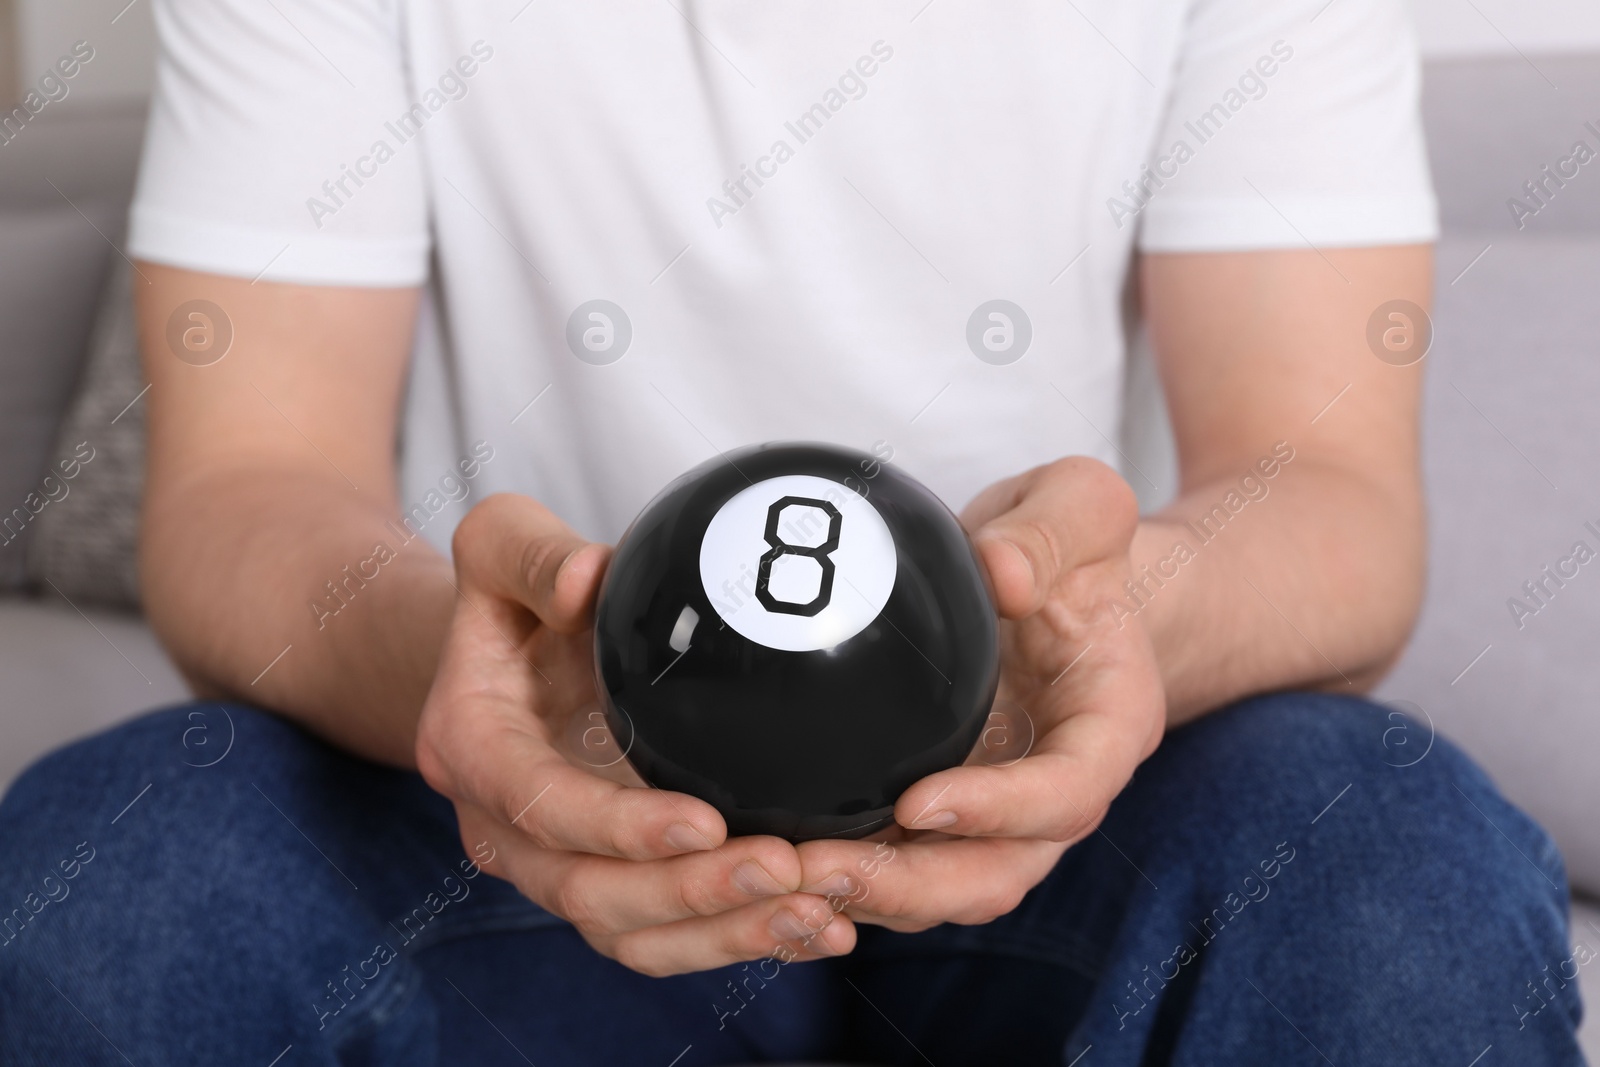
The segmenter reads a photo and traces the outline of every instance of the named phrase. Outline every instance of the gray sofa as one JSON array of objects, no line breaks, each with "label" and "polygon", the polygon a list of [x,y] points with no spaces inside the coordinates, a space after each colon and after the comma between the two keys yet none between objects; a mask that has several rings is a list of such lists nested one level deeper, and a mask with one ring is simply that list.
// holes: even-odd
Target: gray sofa
[{"label": "gray sofa", "polygon": [[[1545,574],[1581,540],[1600,550],[1600,448],[1593,433],[1600,395],[1594,296],[1600,289],[1600,165],[1582,168],[1520,230],[1505,202],[1582,139],[1600,149],[1600,136],[1585,127],[1584,102],[1600,99],[1600,57],[1536,57],[1537,71],[1522,59],[1437,63],[1428,70],[1425,111],[1446,230],[1438,252],[1438,300],[1425,413],[1426,467],[1432,505],[1432,574],[1422,621],[1408,652],[1379,693],[1469,749],[1513,799],[1549,828],[1563,847],[1576,896],[1573,939],[1600,944],[1600,790],[1600,655],[1600,562],[1554,584]],[[137,155],[141,115],[135,110],[76,110],[61,106],[0,154],[0,509],[20,501],[59,456],[58,426],[83,383],[91,326],[114,315],[118,295],[105,296]],[[25,536],[1,548],[0,621],[0,789],[41,752],[154,705],[182,698],[185,687],[135,613],[111,611],[39,581],[23,590],[22,555],[65,551]],[[1170,463],[1157,423],[1129,427],[1129,448],[1140,465]],[[1413,733],[1374,738],[1374,753],[1398,763],[1423,756],[1431,738]],[[1584,986],[1599,989],[1598,968],[1581,971]],[[1600,1051],[1600,1027],[1590,1027],[1591,1052]],[[1523,585],[1545,582],[1537,601]],[[62,519],[84,502],[59,504]],[[1513,616],[1512,597],[1530,609]]]},{"label": "gray sofa", "polygon": [[[71,109],[65,104],[46,112],[0,151],[0,407],[0,515],[8,518],[64,456],[57,454],[63,419],[83,384],[97,311],[116,262],[142,134],[142,107]],[[183,698],[187,690],[147,628],[133,613],[109,611],[75,595],[76,608],[43,583],[27,579],[26,555],[42,552],[37,536],[43,523],[81,510],[83,493],[50,503],[12,539],[20,523],[12,520],[0,540],[0,789],[42,752],[150,707]]]}]

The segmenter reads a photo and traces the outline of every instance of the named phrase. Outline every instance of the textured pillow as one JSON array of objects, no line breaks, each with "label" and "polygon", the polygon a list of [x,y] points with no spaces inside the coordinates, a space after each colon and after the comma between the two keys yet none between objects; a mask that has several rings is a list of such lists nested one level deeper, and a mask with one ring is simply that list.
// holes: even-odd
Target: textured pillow
[{"label": "textured pillow", "polygon": [[0,211],[0,323],[4,323],[4,337],[0,339],[0,510],[0,591],[11,591],[24,583],[26,553],[40,518],[54,506],[46,495],[60,490],[42,485],[43,476],[64,457],[53,450],[57,429],[80,373],[94,304],[111,250],[95,228],[110,229],[111,212],[103,205],[84,204],[93,224],[64,202],[56,206]]},{"label": "textured pillow", "polygon": [[139,507],[144,481],[145,425],[145,383],[139,361],[137,335],[132,306],[131,267],[118,257],[95,320],[83,382],[58,435],[53,454],[84,459],[61,500],[45,507],[33,524],[38,528],[28,554],[28,576],[40,586],[53,585],[76,605],[139,609],[136,564]]}]

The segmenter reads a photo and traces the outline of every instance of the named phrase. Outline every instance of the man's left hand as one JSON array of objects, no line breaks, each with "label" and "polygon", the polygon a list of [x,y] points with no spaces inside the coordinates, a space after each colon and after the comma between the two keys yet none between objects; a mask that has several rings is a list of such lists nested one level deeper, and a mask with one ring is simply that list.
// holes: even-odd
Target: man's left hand
[{"label": "man's left hand", "polygon": [[894,829],[872,841],[812,841],[800,846],[805,891],[829,896],[853,920],[914,932],[945,922],[979,924],[1008,913],[1049,873],[1067,847],[1094,831],[1138,764],[1157,747],[1165,725],[1164,690],[1150,642],[1138,619],[1114,619],[1111,607],[1131,575],[1130,546],[1139,520],[1133,493],[1121,476],[1097,461],[1075,456],[998,483],[981,493],[962,515],[988,573],[1001,621],[1001,679],[995,708],[1012,720],[1009,730],[1032,728],[1032,746],[1020,760],[1004,749],[1004,764],[985,763],[980,750],[968,764],[929,776],[909,787],[896,803]]}]

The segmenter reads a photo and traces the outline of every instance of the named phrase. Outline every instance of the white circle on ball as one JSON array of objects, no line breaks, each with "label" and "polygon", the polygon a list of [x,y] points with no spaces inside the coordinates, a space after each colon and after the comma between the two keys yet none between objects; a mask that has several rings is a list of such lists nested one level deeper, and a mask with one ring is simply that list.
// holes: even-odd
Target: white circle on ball
[{"label": "white circle on ball", "polygon": [[837,482],[809,475],[787,475],[761,481],[732,496],[713,516],[702,539],[699,563],[704,592],[720,618],[740,635],[763,646],[788,651],[811,651],[831,648],[859,633],[879,615],[893,590],[897,569],[897,552],[889,528],[875,507],[866,499]]}]

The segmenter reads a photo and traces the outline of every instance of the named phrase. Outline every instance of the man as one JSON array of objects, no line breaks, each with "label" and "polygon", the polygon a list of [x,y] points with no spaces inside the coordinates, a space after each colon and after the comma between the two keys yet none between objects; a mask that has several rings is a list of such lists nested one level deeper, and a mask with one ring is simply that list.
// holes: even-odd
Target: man
[{"label": "man", "polygon": [[[47,758],[5,801],[7,904],[82,842],[74,896],[7,945],[5,1036],[17,1062],[706,1063],[835,1056],[903,1063],[1577,1063],[1575,990],[1550,987],[1551,1012],[1510,1011],[1567,951],[1561,862],[1548,840],[1442,738],[1416,762],[1392,749],[1425,728],[1359,699],[1401,652],[1422,590],[1424,539],[1417,456],[1418,362],[1375,356],[1367,330],[1415,328],[1428,302],[1434,211],[1419,129],[1412,39],[1393,0],[799,4],[168,0],[156,7],[164,52],[132,232],[152,420],[142,568],[149,617],[204,702],[149,717]],[[824,439],[890,457],[964,512],[1004,621],[1003,697],[1025,758],[969,762],[909,788],[883,841],[732,840],[710,805],[587,766],[574,743],[595,703],[588,624],[611,540],[666,480],[730,447],[768,439]],[[1143,518],[1117,464],[1126,325],[1136,304],[1157,358],[1182,470],[1175,488],[1122,464],[1163,507]]]}]

